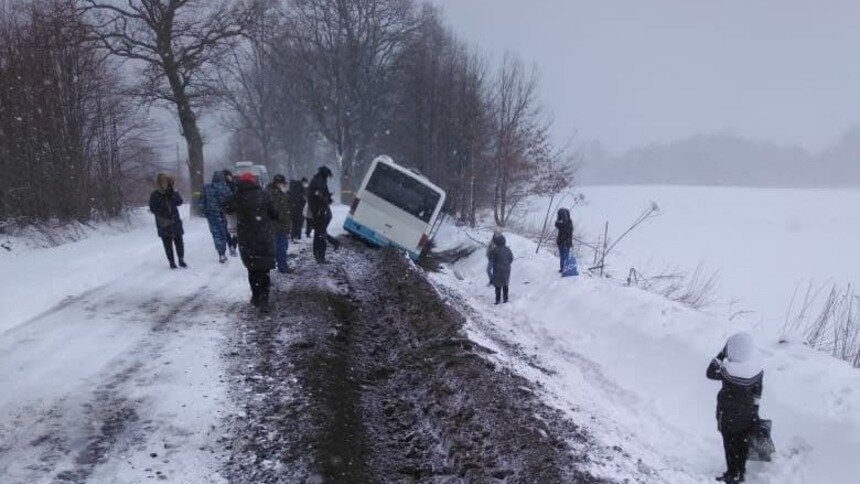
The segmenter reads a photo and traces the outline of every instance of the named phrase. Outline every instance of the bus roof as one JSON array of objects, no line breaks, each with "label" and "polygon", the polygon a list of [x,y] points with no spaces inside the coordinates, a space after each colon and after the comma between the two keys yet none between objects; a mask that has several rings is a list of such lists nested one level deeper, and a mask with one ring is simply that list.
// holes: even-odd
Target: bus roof
[{"label": "bus roof", "polygon": [[423,175],[396,163],[389,155],[379,155],[373,161],[373,163],[383,163],[390,166],[407,175],[420,181],[441,194],[445,197],[446,192]]}]

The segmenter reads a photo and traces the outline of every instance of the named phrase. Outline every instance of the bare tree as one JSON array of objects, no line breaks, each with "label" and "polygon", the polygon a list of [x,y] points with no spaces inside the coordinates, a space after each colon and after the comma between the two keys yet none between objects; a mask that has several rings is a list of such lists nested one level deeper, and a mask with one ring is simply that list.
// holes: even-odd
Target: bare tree
[{"label": "bare tree", "polygon": [[0,169],[6,175],[0,179],[0,218],[30,219],[40,222],[50,219],[83,222],[95,217],[118,216],[124,205],[122,179],[134,160],[129,148],[133,142],[142,147],[147,145],[134,118],[133,108],[115,91],[120,82],[115,61],[104,56],[90,40],[92,31],[70,0],[47,0],[4,7],[0,4],[0,101]]},{"label": "bare tree", "polygon": [[537,72],[533,69],[528,73],[521,61],[510,55],[506,55],[499,70],[492,98],[493,138],[492,142],[494,151],[492,155],[494,170],[493,209],[495,223],[499,226],[504,226],[519,204],[529,196],[559,193],[570,185],[572,178],[573,161],[566,148],[558,149],[552,146],[549,136],[550,122],[544,115],[537,99]]},{"label": "bare tree", "polygon": [[357,164],[368,158],[368,153],[379,137],[382,115],[387,112],[391,86],[390,81],[398,54],[420,23],[412,0],[292,0],[284,40],[288,44],[281,52],[288,54],[299,76],[296,87],[321,133],[334,147],[341,174],[343,192],[351,192],[357,180],[354,170]]},{"label": "bare tree", "polygon": [[420,28],[399,56],[391,111],[387,117],[389,121],[380,142],[380,148],[403,163],[420,171],[445,188],[448,194],[445,210],[458,216],[460,221],[474,224],[477,207],[484,200],[488,186],[486,177],[477,177],[486,161],[489,134],[488,105],[485,89],[485,67],[479,55],[469,52],[442,23],[435,9],[424,7]]},{"label": "bare tree", "polygon": [[199,109],[211,98],[213,91],[207,72],[215,59],[229,52],[254,19],[260,4],[256,2],[222,0],[216,1],[192,0],[129,0],[125,2],[90,0],[82,0],[84,10],[92,15],[97,25],[96,40],[113,55],[130,60],[140,68],[141,81],[133,93],[146,102],[165,102],[175,109],[187,147],[189,175],[192,193],[195,198],[201,193],[204,173],[203,137],[198,124]]}]

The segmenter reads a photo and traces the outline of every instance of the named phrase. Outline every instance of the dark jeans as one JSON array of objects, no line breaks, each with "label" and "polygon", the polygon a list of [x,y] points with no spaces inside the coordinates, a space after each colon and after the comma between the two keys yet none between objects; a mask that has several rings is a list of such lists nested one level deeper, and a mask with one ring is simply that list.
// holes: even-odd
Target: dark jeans
[{"label": "dark jeans", "polygon": [[257,303],[268,302],[269,292],[271,283],[269,275],[269,271],[253,271],[249,269],[248,272],[248,279],[252,294],[252,300]]},{"label": "dark jeans", "polygon": [[217,253],[222,256],[225,254],[228,241],[230,237],[227,230],[227,224],[223,215],[218,214],[216,215],[207,215],[207,219]]},{"label": "dark jeans", "polygon": [[286,272],[288,269],[288,254],[289,238],[287,233],[276,231],[274,235],[275,252],[277,268],[280,272]]},{"label": "dark jeans", "polygon": [[326,217],[315,217],[314,220],[313,254],[316,260],[320,262],[324,261],[326,256],[327,245],[333,238],[327,234],[327,228],[331,220]]},{"label": "dark jeans", "polygon": [[728,475],[733,479],[737,479],[741,477],[745,474],[745,469],[749,451],[749,431],[737,432],[739,433],[722,432],[727,470]]},{"label": "dark jeans", "polygon": [[559,251],[560,265],[560,271],[561,273],[564,269],[565,264],[569,257],[571,248],[568,246],[558,246]]},{"label": "dark jeans", "polygon": [[184,245],[182,236],[178,236],[176,237],[161,237],[167,258],[171,265],[175,265],[174,252],[174,245],[179,262],[184,262]]},{"label": "dark jeans", "polygon": [[[291,227],[290,236],[293,240],[297,240],[301,239],[302,231],[302,227],[305,221],[304,217],[300,216],[293,216],[291,220]],[[298,209],[297,211],[295,207],[293,213],[301,213],[303,209]]]},{"label": "dark jeans", "polygon": [[306,223],[305,234],[306,237],[310,237],[313,229],[313,219],[311,218],[307,218],[305,219]]},{"label": "dark jeans", "polygon": [[508,302],[509,286],[495,286],[495,294],[496,304],[503,300],[504,302]]}]

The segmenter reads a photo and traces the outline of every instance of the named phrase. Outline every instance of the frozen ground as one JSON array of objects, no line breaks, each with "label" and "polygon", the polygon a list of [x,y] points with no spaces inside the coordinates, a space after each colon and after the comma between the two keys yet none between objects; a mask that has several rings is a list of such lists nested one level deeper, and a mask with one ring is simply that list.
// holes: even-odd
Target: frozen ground
[{"label": "frozen ground", "polygon": [[690,270],[701,263],[706,270],[719,272],[719,290],[721,302],[740,300],[723,311],[752,310],[751,319],[764,321],[771,328],[781,328],[795,288],[811,282],[818,286],[830,283],[860,283],[860,257],[856,257],[860,239],[860,190],[730,188],[726,187],[624,186],[589,187],[582,188],[588,204],[571,212],[576,226],[590,240],[596,239],[606,221],[610,221],[610,236],[620,234],[653,199],[663,212],[631,233],[619,246],[610,262],[617,277],[624,277],[631,266],[654,275],[669,266]]},{"label": "frozen ground", "polygon": [[237,303],[244,299],[241,263],[233,259],[227,268],[213,264],[210,239],[201,220],[186,221],[189,270],[170,271],[148,217],[140,215],[130,231],[95,231],[85,240],[48,249],[22,248],[0,254],[0,270],[5,276],[0,284],[0,438],[0,474],[3,482],[140,482],[150,479],[169,479],[175,482],[216,482],[219,458],[213,445],[219,423],[230,407],[226,394],[220,355],[224,326],[230,321]]},{"label": "frozen ground", "polygon": [[[431,278],[453,303],[470,312],[470,336],[498,352],[497,359],[545,386],[545,398],[564,410],[606,446],[617,446],[635,459],[607,458],[594,464],[596,475],[648,482],[705,483],[724,471],[721,444],[713,415],[718,384],[705,379],[705,367],[733,332],[747,329],[757,338],[759,351],[766,363],[762,416],[774,420],[774,437],[779,454],[774,463],[750,465],[749,483],[852,483],[860,473],[860,372],[846,364],[797,344],[780,344],[772,328],[752,318],[731,321],[719,314],[696,312],[658,296],[608,280],[586,277],[560,279],[555,257],[544,250],[536,256],[534,242],[508,234],[515,256],[509,305],[492,306],[492,289],[485,286],[485,257],[481,249]],[[665,255],[690,253],[694,265],[711,248],[731,263],[733,259],[723,245],[742,251],[741,261],[723,269],[742,281],[746,264],[769,262],[781,265],[794,249],[802,255],[820,254],[837,275],[851,275],[854,257],[839,234],[856,241],[856,225],[846,226],[857,213],[847,210],[854,193],[829,194],[843,211],[838,221],[828,214],[816,218],[810,208],[812,194],[795,194],[800,208],[785,219],[804,219],[808,232],[801,231],[804,242],[783,240],[792,227],[764,218],[765,202],[787,204],[793,195],[726,190],[723,195],[736,208],[720,212],[715,201],[682,188],[681,195],[654,197],[667,213],[625,244],[624,258],[653,251]],[[645,186],[631,199],[624,198],[627,189],[603,189],[591,193],[592,205],[576,212],[578,220],[601,220],[601,207],[612,207],[625,220],[634,218],[648,201]],[[469,232],[447,225],[437,239],[442,250],[491,238],[487,230]],[[767,290],[765,274],[785,274],[783,266],[769,270],[759,265],[747,287]],[[808,261],[795,266],[810,269],[809,277],[824,271]],[[747,211],[737,204],[745,201],[753,204]],[[768,243],[781,257],[764,250]],[[656,189],[657,195],[668,193],[670,189]],[[760,246],[759,258],[750,254]],[[818,239],[823,246],[808,245]]]},{"label": "frozen ground", "polygon": [[[296,278],[275,278],[277,312],[261,322],[247,309],[245,273],[237,259],[218,266],[204,221],[186,221],[189,270],[168,271],[149,216],[144,214],[129,232],[95,231],[85,240],[49,249],[0,250],[0,363],[0,482],[55,482],[134,483],[155,480],[185,483],[236,482],[290,482],[289,476],[317,478],[383,470],[424,482],[459,476],[508,478],[566,469],[584,479],[663,483],[706,482],[723,470],[720,443],[712,413],[718,385],[703,378],[705,366],[731,332],[750,328],[767,363],[762,414],[773,419],[778,458],[771,464],[751,466],[750,483],[850,483],[860,472],[860,373],[845,364],[796,344],[780,344],[773,332],[753,318],[730,322],[718,313],[699,313],[611,280],[557,278],[555,257],[545,251],[535,256],[533,242],[510,235],[516,257],[510,305],[495,307],[485,283],[483,250],[444,267],[430,278],[442,299],[466,317],[465,329],[472,342],[461,339],[458,318],[442,309],[415,269],[392,270],[391,260],[354,244],[331,258],[334,263],[321,273],[299,265]],[[441,250],[488,239],[489,231],[466,232],[447,224],[438,238]],[[536,465],[541,455],[555,463],[548,470]],[[306,261],[307,244],[290,250]],[[648,199],[629,201],[633,214]],[[363,441],[370,431],[388,439]],[[537,455],[513,450],[543,448]],[[542,408],[541,400],[561,413]]]}]

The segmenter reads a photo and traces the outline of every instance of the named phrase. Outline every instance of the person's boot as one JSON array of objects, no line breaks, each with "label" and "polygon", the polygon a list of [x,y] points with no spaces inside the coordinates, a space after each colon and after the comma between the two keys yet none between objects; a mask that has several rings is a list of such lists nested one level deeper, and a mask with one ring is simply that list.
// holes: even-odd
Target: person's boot
[{"label": "person's boot", "polygon": [[171,269],[177,269],[177,266],[174,260],[175,259],[170,258],[169,261],[170,270]]},{"label": "person's boot", "polygon": [[185,261],[180,259],[179,262],[179,267],[183,268],[187,268],[189,266],[184,262]]},{"label": "person's boot", "polygon": [[230,247],[229,252],[230,256],[235,257],[237,256],[237,251],[235,247]]},{"label": "person's boot", "polygon": [[223,254],[219,254],[219,262],[223,264],[227,262],[228,259],[227,259],[226,255],[222,253]]},{"label": "person's boot", "polygon": [[265,293],[260,296],[258,303],[258,306],[261,312],[265,314],[270,312],[270,307],[268,293]]}]

